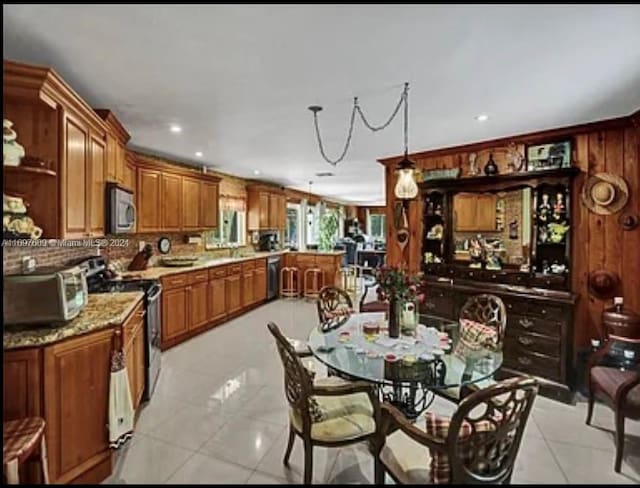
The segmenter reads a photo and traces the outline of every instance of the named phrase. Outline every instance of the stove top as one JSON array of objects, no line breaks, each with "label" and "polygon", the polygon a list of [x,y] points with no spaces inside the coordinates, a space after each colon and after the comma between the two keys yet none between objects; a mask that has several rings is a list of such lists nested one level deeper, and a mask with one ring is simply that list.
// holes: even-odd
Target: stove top
[{"label": "stove top", "polygon": [[136,279],[132,280],[131,279],[123,280],[115,279],[117,280],[102,280],[93,282],[87,285],[89,293],[108,293],[117,292],[138,291],[142,291],[146,293],[160,282],[153,280],[140,280]]}]

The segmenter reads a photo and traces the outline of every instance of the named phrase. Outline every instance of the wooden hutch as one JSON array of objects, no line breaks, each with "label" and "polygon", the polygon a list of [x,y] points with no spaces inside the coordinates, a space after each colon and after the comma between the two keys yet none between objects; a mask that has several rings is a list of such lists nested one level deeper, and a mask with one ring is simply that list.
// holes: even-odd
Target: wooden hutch
[{"label": "wooden hutch", "polygon": [[489,293],[500,296],[508,310],[503,365],[500,374],[506,376],[523,373],[538,376],[545,394],[566,401],[571,401],[573,394],[573,321],[576,296],[570,290],[572,265],[570,236],[572,181],[579,171],[576,167],[490,176],[482,176],[424,181],[420,184],[423,213],[422,268],[428,282],[428,296],[421,313],[434,314],[456,320],[467,298],[478,293]]}]

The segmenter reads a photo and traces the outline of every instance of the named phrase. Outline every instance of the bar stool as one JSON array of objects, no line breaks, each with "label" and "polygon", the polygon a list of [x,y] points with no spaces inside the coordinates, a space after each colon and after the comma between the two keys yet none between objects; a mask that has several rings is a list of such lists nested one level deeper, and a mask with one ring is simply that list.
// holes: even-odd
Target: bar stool
[{"label": "bar stool", "polygon": [[306,298],[318,298],[319,293],[323,286],[323,274],[321,268],[307,268],[304,273],[304,289],[303,296]]},{"label": "bar stool", "polygon": [[44,484],[49,484],[49,479],[45,435],[45,420],[39,417],[32,417],[22,419],[3,422],[3,469],[5,473],[7,484],[19,484],[19,467],[28,460],[39,450],[40,462]]},{"label": "bar stool", "polygon": [[336,272],[339,274],[339,280],[340,286],[348,292],[354,295],[357,291],[358,285],[358,270],[354,265],[349,265],[349,266],[341,268]]},{"label": "bar stool", "polygon": [[299,297],[300,291],[298,269],[297,267],[284,267],[281,269],[280,282],[280,295],[283,297]]}]

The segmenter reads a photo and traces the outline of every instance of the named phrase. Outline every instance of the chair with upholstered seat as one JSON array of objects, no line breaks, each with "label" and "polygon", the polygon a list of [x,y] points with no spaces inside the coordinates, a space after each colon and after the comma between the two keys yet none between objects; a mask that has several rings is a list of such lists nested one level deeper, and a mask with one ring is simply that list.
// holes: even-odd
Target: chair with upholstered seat
[{"label": "chair with upholstered seat", "polygon": [[364,290],[359,303],[359,308],[360,312],[388,312],[389,308],[389,304],[387,300],[382,300],[366,301],[367,296],[370,289],[377,286],[377,282],[373,279],[365,279],[364,286]]},{"label": "chair with upholstered seat", "polygon": [[334,286],[325,286],[320,291],[316,300],[318,319],[321,323],[340,315],[349,315],[354,312],[352,300],[348,293],[344,289]]},{"label": "chair with upholstered seat", "polygon": [[[465,341],[463,326],[464,321],[470,321],[472,327],[476,324],[493,329],[495,336],[495,347],[499,350],[502,346],[506,329],[507,319],[506,308],[503,301],[497,296],[489,294],[480,294],[469,297],[464,304],[460,311],[460,332],[458,341]],[[492,377],[482,380],[482,381],[460,387],[439,390],[438,394],[446,399],[453,401],[457,403],[468,394],[479,389],[485,388],[495,383]],[[462,345],[457,347],[462,349]]]},{"label": "chair with upholstered seat", "polygon": [[456,411],[450,419],[429,412],[421,425],[408,421],[399,410],[385,402],[382,406],[381,447],[376,470],[376,484],[383,484],[385,471],[399,484],[498,484],[510,482],[522,437],[538,388],[537,382],[530,378],[514,378],[473,393],[461,401]]},{"label": "chair with upholstered seat", "polygon": [[[616,453],[614,466],[615,472],[620,472],[623,457],[625,424],[625,418],[640,420],[640,373],[639,369],[631,370],[624,370],[617,368],[600,365],[601,361],[612,351],[613,340],[608,340],[602,348],[591,355],[587,368],[588,376],[589,397],[586,424],[590,425],[592,417],[595,399],[597,397],[603,400],[614,410],[616,430]],[[616,341],[624,343],[626,338],[616,337]]]},{"label": "chair with upholstered seat", "polygon": [[296,435],[304,441],[304,484],[310,484],[312,479],[313,455],[313,446],[337,447],[364,441],[369,442],[375,456],[378,452],[377,447],[380,437],[377,433],[380,416],[379,401],[375,390],[370,384],[363,382],[344,383],[334,378],[314,381],[289,343],[275,323],[269,323],[268,328],[275,339],[284,370],[285,395],[289,404],[289,438],[283,461],[287,466]]}]

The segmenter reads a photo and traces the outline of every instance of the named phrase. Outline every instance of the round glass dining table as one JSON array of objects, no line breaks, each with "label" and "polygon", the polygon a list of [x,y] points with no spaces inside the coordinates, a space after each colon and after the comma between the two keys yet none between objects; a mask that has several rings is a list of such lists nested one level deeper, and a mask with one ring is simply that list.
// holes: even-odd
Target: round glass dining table
[{"label": "round glass dining table", "polygon": [[[411,335],[402,335],[397,339],[388,338],[384,313],[358,313],[338,319],[331,324],[321,324],[312,330],[308,339],[308,345],[314,356],[328,367],[329,371],[342,377],[370,382],[377,386],[383,398],[399,407],[407,417],[414,418],[427,408],[433,398],[433,393],[476,383],[491,377],[502,365],[502,352],[479,347],[458,347],[459,331],[458,322],[427,315],[420,315],[419,323]],[[376,324],[380,329],[376,334]]]}]

